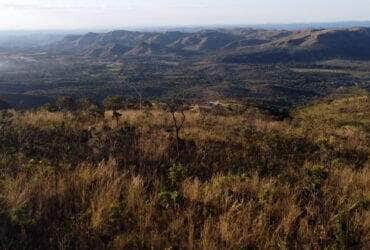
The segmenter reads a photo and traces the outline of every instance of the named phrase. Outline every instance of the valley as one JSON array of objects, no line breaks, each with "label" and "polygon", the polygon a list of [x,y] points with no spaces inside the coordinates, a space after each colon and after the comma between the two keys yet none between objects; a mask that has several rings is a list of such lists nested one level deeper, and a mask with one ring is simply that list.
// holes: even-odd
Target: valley
[{"label": "valley", "polygon": [[[0,97],[10,102],[13,107],[20,108],[38,107],[61,95],[67,95],[79,98],[88,97],[100,102],[107,96],[117,94],[132,100],[137,98],[138,89],[144,98],[153,101],[177,96],[192,102],[204,102],[229,99],[246,103],[276,113],[284,114],[293,108],[316,98],[332,94],[344,88],[369,88],[369,71],[365,43],[370,41],[369,31],[364,29],[286,31],[242,29],[197,31],[193,33],[171,32],[142,32],[116,31],[105,33],[90,33],[83,35],[70,35],[57,42],[35,48],[26,48],[22,50],[2,52],[0,56],[3,63],[0,76]],[[351,53],[350,57],[335,52],[335,50]],[[355,47],[349,45],[350,41],[357,43]],[[264,61],[255,60],[259,54]]]}]

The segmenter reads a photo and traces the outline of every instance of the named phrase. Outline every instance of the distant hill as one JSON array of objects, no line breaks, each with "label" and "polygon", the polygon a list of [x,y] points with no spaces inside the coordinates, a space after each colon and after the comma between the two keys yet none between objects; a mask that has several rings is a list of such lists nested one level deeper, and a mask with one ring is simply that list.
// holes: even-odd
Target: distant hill
[{"label": "distant hill", "polygon": [[145,32],[120,30],[103,33],[93,32],[81,34],[71,34],[52,44],[23,50],[7,49],[0,53],[0,96],[14,108],[27,108],[38,107],[61,95],[77,98],[87,97],[99,102],[112,95],[121,95],[130,100],[135,100],[139,95],[148,100],[165,100],[174,96],[181,96],[193,102],[207,102],[211,100],[236,99],[264,109],[275,114],[286,116],[290,109],[319,97],[329,95],[339,90],[356,87],[369,90],[370,64],[370,28],[330,29],[314,29],[297,31],[241,28],[218,28],[191,32],[169,31]]},{"label": "distant hill", "polygon": [[269,63],[295,61],[302,61],[302,62],[337,58],[342,59],[347,59],[366,60],[370,59],[370,28],[352,28],[350,29],[326,30],[307,30],[294,32],[290,35],[263,45],[248,49],[235,51],[228,55],[223,60],[224,62],[245,63]]},{"label": "distant hill", "polygon": [[49,48],[53,51],[68,53],[79,53],[84,56],[103,57],[110,57],[115,58],[129,56],[177,55],[186,56],[210,54],[217,52],[230,50],[246,46],[253,46],[270,42],[278,38],[291,34],[291,32],[281,31],[255,30],[249,29],[228,29],[206,30],[195,32],[148,32],[116,31],[105,33],[90,33],[83,35],[66,36],[63,40],[54,44]]},{"label": "distant hill", "polygon": [[269,63],[295,61],[308,61],[328,59],[338,58],[345,59],[350,59],[365,60],[370,58],[370,29],[364,28],[355,28],[351,29],[329,30],[307,30],[294,32],[290,35],[263,45],[252,48],[244,49],[240,49],[232,52],[223,59],[225,62],[246,63],[261,63],[265,62]]},{"label": "distant hill", "polygon": [[281,29],[294,31],[306,29],[343,29],[355,27],[370,27],[370,21],[342,21],[338,22],[322,22],[304,23],[300,23],[272,24],[268,24],[252,25],[251,27],[258,29],[276,29],[281,30]]},{"label": "distant hill", "polygon": [[233,29],[224,29],[206,30],[194,32],[150,32],[116,31],[105,33],[88,33],[84,35],[75,35],[67,36],[62,40],[53,44],[49,49],[54,52],[78,54],[87,57],[114,59],[129,57],[162,56],[193,56],[197,55],[208,56],[214,56],[223,62],[242,63],[270,63],[294,61],[307,61],[338,58],[363,60],[370,59],[370,28],[326,29],[316,29],[296,31],[278,30],[269,30],[245,28],[235,28]]}]

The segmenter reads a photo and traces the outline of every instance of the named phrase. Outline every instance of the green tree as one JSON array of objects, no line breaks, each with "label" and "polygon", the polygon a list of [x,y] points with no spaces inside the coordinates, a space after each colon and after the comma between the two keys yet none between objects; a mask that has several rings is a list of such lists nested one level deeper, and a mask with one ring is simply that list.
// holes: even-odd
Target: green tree
[{"label": "green tree", "polygon": [[55,104],[54,104],[56,111],[65,112],[71,111],[72,112],[76,111],[78,109],[78,105],[74,98],[65,96],[60,96],[55,100]]},{"label": "green tree", "polygon": [[79,100],[78,101],[78,108],[80,112],[79,113],[80,117],[87,117],[88,119],[95,118],[104,118],[104,109],[99,104],[88,98],[83,98]]},{"label": "green tree", "polygon": [[120,109],[124,108],[124,101],[122,96],[109,96],[111,97],[107,97],[104,101],[104,106],[105,110],[112,110],[112,111],[116,110],[116,111]]}]

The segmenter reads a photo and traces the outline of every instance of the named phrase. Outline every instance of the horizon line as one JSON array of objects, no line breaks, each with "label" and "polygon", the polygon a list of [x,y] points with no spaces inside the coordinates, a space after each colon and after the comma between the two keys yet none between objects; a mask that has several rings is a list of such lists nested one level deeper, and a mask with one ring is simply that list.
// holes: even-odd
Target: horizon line
[{"label": "horizon line", "polygon": [[[100,27],[87,27],[65,28],[37,28],[33,29],[27,28],[0,29],[0,32],[51,32],[76,31],[74,32],[83,31],[95,31],[118,30],[149,29],[179,29],[183,28],[187,29],[206,28],[208,27],[217,28],[231,27],[236,28],[264,28],[277,28],[280,26],[306,26],[329,25],[344,25],[349,27],[350,23],[359,24],[365,24],[370,26],[370,19],[368,20],[351,20],[331,21],[319,22],[321,21],[305,22],[272,22],[241,24],[216,24],[218,23],[210,24],[174,24],[152,25],[132,25],[122,26]],[[359,27],[355,25],[351,27]]]}]

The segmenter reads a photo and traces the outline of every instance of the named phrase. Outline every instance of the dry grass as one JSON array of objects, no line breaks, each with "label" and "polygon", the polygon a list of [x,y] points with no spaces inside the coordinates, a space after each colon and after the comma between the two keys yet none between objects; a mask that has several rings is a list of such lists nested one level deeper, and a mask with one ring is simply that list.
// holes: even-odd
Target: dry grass
[{"label": "dry grass", "polygon": [[74,119],[73,115],[71,113],[51,112],[50,112],[43,110],[39,111],[34,111],[36,112],[26,111],[21,113],[15,112],[13,112],[16,123],[21,125],[24,126],[43,127],[47,127],[53,125],[58,125],[68,123],[70,124],[73,123]]},{"label": "dry grass", "polygon": [[[81,161],[75,166],[61,163],[58,167],[44,161],[23,162],[18,169],[3,175],[0,180],[0,242],[5,249],[13,249],[26,244],[30,248],[91,249],[245,249],[327,249],[368,248],[370,240],[370,168],[368,160],[355,165],[352,161],[369,152],[369,110],[366,96],[349,99],[342,99],[329,103],[321,103],[298,110],[293,115],[293,121],[277,121],[261,115],[218,115],[198,110],[186,112],[187,120],[181,135],[184,139],[192,140],[204,151],[191,153],[204,155],[205,159],[188,163],[180,162],[167,156],[172,134],[166,130],[171,127],[171,116],[162,110],[153,110],[149,113],[132,110],[125,110],[118,126],[127,123],[137,128],[139,152],[134,162],[123,163],[111,158],[100,162]],[[44,111],[15,113],[14,123],[18,126],[41,128],[62,124],[83,130],[90,126],[102,131],[103,124],[115,129],[117,125],[109,112],[105,114],[106,121],[77,122],[72,114],[52,113]],[[283,159],[284,147],[302,139],[314,143],[315,155],[290,155]],[[264,163],[271,163],[266,175],[257,171]],[[211,149],[206,147],[207,143],[224,143],[221,148]],[[251,169],[245,168],[243,164],[251,164],[244,159],[255,160]],[[17,155],[15,162],[23,160],[27,156]],[[255,130],[246,130],[254,135],[242,133],[247,126]],[[282,170],[273,172],[275,166],[284,166]],[[239,171],[230,171],[236,165]],[[293,162],[296,157],[305,157]]]},{"label": "dry grass", "polygon": [[[370,199],[370,170],[366,168],[360,171],[345,169],[336,169],[330,172],[329,178],[324,181],[321,194],[314,194],[303,207],[299,192],[308,185],[302,180],[293,186],[273,178],[263,179],[256,176],[249,177],[235,176],[216,176],[206,183],[196,179],[187,179],[182,182],[181,195],[187,202],[183,205],[162,206],[163,202],[158,195],[160,191],[156,185],[147,190],[145,179],[139,176],[131,176],[118,170],[114,161],[100,164],[96,169],[84,164],[74,170],[61,173],[56,178],[54,173],[41,170],[32,174],[22,174],[12,178],[8,178],[2,182],[2,198],[8,208],[15,215],[24,208],[30,209],[30,218],[35,221],[44,220],[57,222],[53,211],[57,209],[74,216],[73,232],[77,235],[90,231],[102,234],[109,233],[113,240],[112,247],[118,249],[143,246],[163,248],[175,245],[197,249],[238,249],[244,247],[266,248],[303,246],[323,247],[328,240],[332,241],[337,227],[337,218],[342,213],[348,214],[355,225],[348,229],[358,233],[364,243],[370,238],[370,212],[361,208]],[[324,195],[319,205],[316,195]],[[23,219],[14,216],[15,221]],[[114,227],[121,228],[118,232]]]}]

